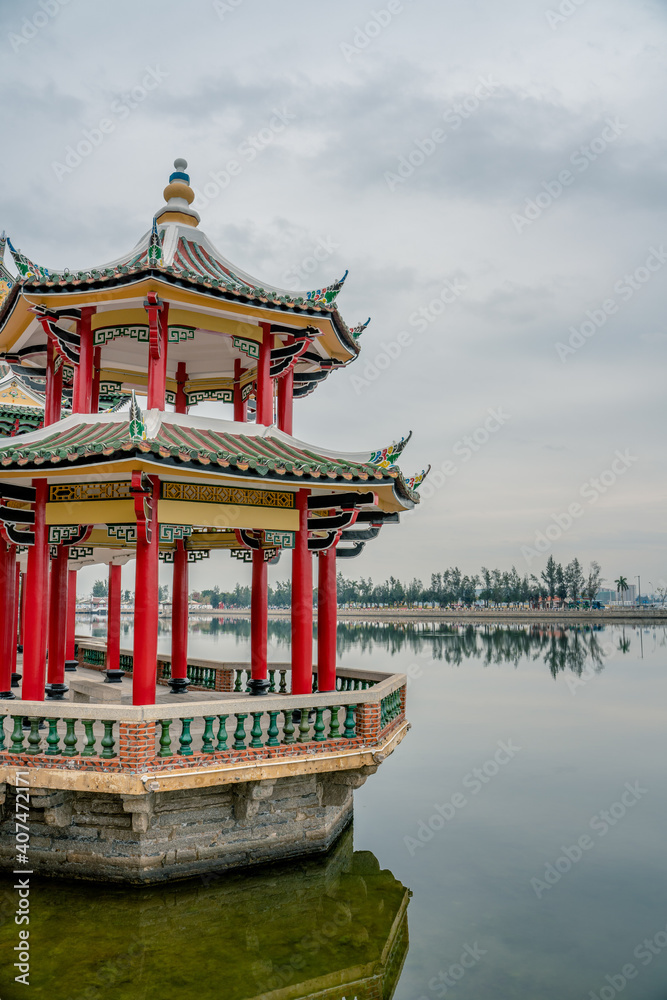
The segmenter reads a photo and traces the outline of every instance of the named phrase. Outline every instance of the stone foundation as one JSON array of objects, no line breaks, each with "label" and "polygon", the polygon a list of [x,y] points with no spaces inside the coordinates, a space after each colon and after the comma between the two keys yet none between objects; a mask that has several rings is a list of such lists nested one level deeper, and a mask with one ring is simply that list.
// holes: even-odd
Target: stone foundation
[{"label": "stone foundation", "polygon": [[[211,871],[224,871],[328,850],[353,816],[353,792],[376,767],[347,770],[171,791],[149,792],[143,795],[107,794],[74,790],[30,789],[30,866],[35,874],[133,883],[147,883],[183,878]],[[4,801],[0,814],[0,868],[13,871],[15,851],[15,789],[9,784],[0,788]]]}]

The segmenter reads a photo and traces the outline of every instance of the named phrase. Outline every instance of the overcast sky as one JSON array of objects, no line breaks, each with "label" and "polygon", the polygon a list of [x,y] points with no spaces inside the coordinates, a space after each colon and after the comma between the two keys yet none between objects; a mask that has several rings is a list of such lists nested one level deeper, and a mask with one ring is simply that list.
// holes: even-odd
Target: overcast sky
[{"label": "overcast sky", "polygon": [[[537,572],[550,552],[560,561],[598,559],[606,579],[641,574],[643,591],[665,579],[665,280],[667,276],[665,96],[667,4],[658,0],[407,0],[216,0],[117,0],[113,3],[6,1],[0,4],[3,86],[3,226],[24,253],[47,267],[91,267],[121,255],[149,227],[175,157],[186,157],[204,230],[228,259],[266,282],[300,289],[350,275],[337,303],[350,326],[371,316],[359,359],[295,406],[295,436],[346,451],[374,448],[414,431],[401,463],[406,474],[434,466],[422,505],[342,567],[347,575],[421,577],[454,564],[470,574],[483,565]],[[231,584],[246,570],[221,556],[193,574],[193,582]]]}]

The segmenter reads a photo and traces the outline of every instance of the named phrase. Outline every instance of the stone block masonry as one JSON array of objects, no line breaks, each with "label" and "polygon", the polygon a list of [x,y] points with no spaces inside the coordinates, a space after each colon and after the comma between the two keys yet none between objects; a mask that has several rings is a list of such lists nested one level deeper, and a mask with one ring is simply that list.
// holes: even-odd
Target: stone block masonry
[{"label": "stone block masonry", "polygon": [[[35,874],[141,884],[239,868],[327,850],[351,820],[353,809],[353,788],[361,786],[375,767],[365,767],[355,770],[302,775],[259,781],[131,795],[31,788],[29,858]],[[11,871],[14,859],[14,831],[15,789],[7,784],[4,803],[0,808],[0,867]]]}]

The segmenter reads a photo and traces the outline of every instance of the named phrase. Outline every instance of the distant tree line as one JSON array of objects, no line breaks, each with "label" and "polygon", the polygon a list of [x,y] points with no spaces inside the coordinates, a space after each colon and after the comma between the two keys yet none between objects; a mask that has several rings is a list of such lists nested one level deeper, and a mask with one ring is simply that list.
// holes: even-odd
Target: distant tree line
[{"label": "distant tree line", "polygon": [[[432,574],[429,587],[417,578],[406,584],[392,575],[384,583],[374,584],[371,578],[356,580],[346,578],[339,572],[337,579],[338,605],[393,606],[432,604],[442,607],[449,605],[471,605],[478,601],[491,605],[528,603],[535,604],[547,599],[594,601],[603,581],[599,564],[593,561],[586,573],[576,558],[564,567],[550,556],[546,566],[539,577],[534,574],[521,576],[514,566],[508,571],[482,567],[480,574],[465,575],[456,567]],[[191,599],[214,607],[248,608],[251,601],[251,588],[237,584],[233,591],[222,591],[218,586],[191,593]],[[271,607],[289,607],[291,603],[291,583],[280,582],[268,588],[268,602]],[[314,603],[318,599],[314,590]]]}]

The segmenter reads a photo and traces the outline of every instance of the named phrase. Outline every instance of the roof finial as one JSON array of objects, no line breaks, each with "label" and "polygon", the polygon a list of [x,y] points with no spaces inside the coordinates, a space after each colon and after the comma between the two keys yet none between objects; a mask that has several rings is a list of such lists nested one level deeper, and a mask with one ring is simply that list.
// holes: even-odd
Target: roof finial
[{"label": "roof finial", "polygon": [[169,178],[169,182],[164,191],[165,204],[155,216],[156,224],[179,223],[196,227],[200,221],[200,217],[196,211],[189,207],[196,197],[190,185],[190,177],[185,171],[187,167],[187,160],[178,157],[174,162],[174,169]]}]

